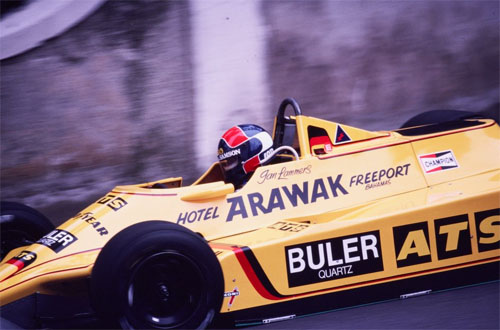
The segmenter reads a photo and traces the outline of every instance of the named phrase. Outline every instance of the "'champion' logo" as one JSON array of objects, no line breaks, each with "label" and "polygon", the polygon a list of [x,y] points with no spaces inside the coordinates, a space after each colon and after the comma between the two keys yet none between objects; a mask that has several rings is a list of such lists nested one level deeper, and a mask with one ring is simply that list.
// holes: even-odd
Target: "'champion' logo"
[{"label": "'champion' logo", "polygon": [[458,163],[451,149],[446,151],[438,152],[430,154],[423,155],[419,155],[419,159],[422,167],[425,173],[433,173],[445,170],[453,169],[459,167]]}]

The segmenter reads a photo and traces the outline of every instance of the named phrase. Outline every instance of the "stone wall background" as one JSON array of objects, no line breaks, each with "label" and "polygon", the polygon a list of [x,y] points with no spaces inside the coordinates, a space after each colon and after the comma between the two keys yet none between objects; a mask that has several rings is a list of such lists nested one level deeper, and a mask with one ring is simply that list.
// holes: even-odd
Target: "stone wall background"
[{"label": "stone wall background", "polygon": [[193,154],[192,141],[184,137],[190,135],[193,112],[193,103],[190,55],[189,3],[181,1],[132,2],[126,1],[108,1],[86,20],[62,35],[47,42],[42,46],[19,56],[1,62],[1,186],[2,199],[21,201],[42,209],[58,204],[73,203],[85,205],[118,184],[131,184],[160,179],[166,176],[180,176],[187,172],[189,178],[193,176],[181,155]]},{"label": "stone wall background", "polygon": [[[188,185],[201,174],[194,160],[196,139],[193,133],[193,120],[197,115],[192,58],[197,46],[192,43],[192,17],[190,1],[114,1],[107,2],[88,18],[67,32],[26,53],[0,62],[1,196],[3,200],[17,200],[42,210],[59,223],[116,185],[151,181],[170,176],[183,176]],[[259,5],[264,20],[267,76],[269,83],[267,114],[258,124],[270,129],[280,101],[289,96],[297,98],[305,114],[370,129],[393,129],[418,112],[439,108],[480,110],[499,102],[499,5],[497,1],[267,1],[261,0]],[[239,123],[237,118],[227,118],[228,126]],[[238,99],[237,86],[227,96]],[[214,131],[213,140],[223,132]]]},{"label": "stone wall background", "polygon": [[486,1],[267,1],[263,3],[263,12],[270,27],[268,46],[270,62],[268,67],[273,99],[278,99],[283,95],[292,95],[298,99],[306,112],[332,120],[370,129],[382,129],[397,128],[408,118],[419,112],[443,108],[479,110],[499,101],[499,3]]}]

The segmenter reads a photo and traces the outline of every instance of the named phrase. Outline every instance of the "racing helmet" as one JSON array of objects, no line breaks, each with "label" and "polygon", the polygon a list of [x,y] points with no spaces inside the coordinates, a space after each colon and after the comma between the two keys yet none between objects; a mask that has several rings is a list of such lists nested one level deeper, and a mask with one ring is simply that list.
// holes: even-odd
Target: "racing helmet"
[{"label": "racing helmet", "polygon": [[236,188],[243,186],[254,171],[271,157],[273,152],[273,141],[269,133],[259,126],[251,124],[235,125],[225,132],[220,140],[218,147],[218,160],[223,170],[226,182],[234,184]]}]

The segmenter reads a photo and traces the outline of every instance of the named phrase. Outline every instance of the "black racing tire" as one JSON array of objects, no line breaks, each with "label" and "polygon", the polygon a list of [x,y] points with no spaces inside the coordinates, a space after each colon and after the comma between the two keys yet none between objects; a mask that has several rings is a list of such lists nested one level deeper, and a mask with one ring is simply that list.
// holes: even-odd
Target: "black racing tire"
[{"label": "black racing tire", "polygon": [[181,328],[190,329],[207,327],[221,307],[224,290],[223,274],[218,260],[212,250],[201,236],[179,225],[162,221],[147,221],[130,226],[117,234],[104,246],[95,263],[92,271],[90,292],[92,304],[98,315],[110,326],[128,329],[143,329],[147,328],[160,329]]},{"label": "black racing tire", "polygon": [[456,110],[431,110],[416,115],[411,118],[404,123],[400,128],[405,128],[433,124],[466,119],[471,118],[480,117],[477,113],[472,112]]},{"label": "black racing tire", "polygon": [[54,226],[47,217],[38,211],[25,205],[15,202],[2,201],[0,204],[0,227],[1,239],[0,256],[2,260],[11,250],[19,247],[33,244],[40,238],[54,229]]}]

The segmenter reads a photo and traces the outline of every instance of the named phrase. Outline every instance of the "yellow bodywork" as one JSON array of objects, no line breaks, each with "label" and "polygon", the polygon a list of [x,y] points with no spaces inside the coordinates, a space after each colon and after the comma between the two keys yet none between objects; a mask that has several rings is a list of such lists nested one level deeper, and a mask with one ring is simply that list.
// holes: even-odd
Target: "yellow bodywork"
[{"label": "yellow bodywork", "polygon": [[[494,121],[485,119],[471,126],[421,135],[406,135],[400,131],[371,132],[340,124],[301,115],[292,117],[296,125],[296,136],[293,147],[299,151],[300,159],[290,158],[258,168],[248,183],[238,191],[222,181],[218,164],[214,164],[200,179],[190,186],[182,186],[182,178],[173,178],[131,186],[119,186],[57,228],[54,238],[64,240],[64,233],[71,233],[58,252],[40,243],[12,250],[0,266],[0,300],[3,305],[35,292],[62,294],[70,294],[69,284],[88,278],[99,252],[111,237],[132,224],[150,220],[164,220],[182,225],[202,235],[209,243],[219,260],[224,274],[225,296],[221,309],[223,313],[424,275],[499,261],[500,221],[500,128]],[[21,258],[29,252],[36,254],[36,261],[21,269],[10,261]],[[311,139],[309,127],[327,133],[327,138]],[[167,188],[152,188],[155,183],[163,183]]]}]

